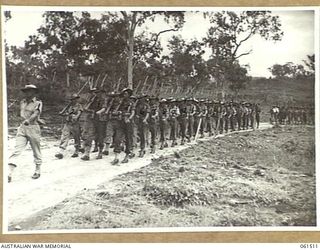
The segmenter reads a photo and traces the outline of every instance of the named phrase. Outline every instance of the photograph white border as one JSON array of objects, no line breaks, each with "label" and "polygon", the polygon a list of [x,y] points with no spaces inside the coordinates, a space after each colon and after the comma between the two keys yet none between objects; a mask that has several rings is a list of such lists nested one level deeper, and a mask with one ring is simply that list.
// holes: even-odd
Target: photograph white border
[{"label": "photograph white border", "polygon": [[320,187],[319,166],[319,152],[320,148],[319,144],[319,111],[320,103],[319,72],[320,68],[319,61],[319,45],[320,41],[319,32],[319,28],[320,19],[319,12],[320,8],[316,6],[311,6],[305,7],[301,6],[293,7],[181,7],[148,7],[144,6],[126,7],[101,6],[97,7],[83,6],[9,6],[3,5],[1,8],[1,14],[3,18],[3,12],[8,10],[25,12],[46,11],[101,11],[101,9],[110,11],[131,10],[142,11],[152,10],[191,11],[212,11],[231,10],[235,11],[248,10],[292,11],[314,10],[314,27],[315,31],[314,36],[315,66],[315,134],[316,166],[316,202],[317,226],[299,227],[288,226],[278,227],[224,227],[184,227],[138,228],[95,229],[53,230],[8,231],[8,217],[7,190],[8,186],[7,179],[7,170],[8,154],[7,150],[8,146],[7,140],[8,136],[7,107],[7,94],[6,79],[4,41],[5,36],[4,31],[4,17],[1,24],[2,44],[2,67],[3,113],[3,196],[2,233],[10,235],[23,234],[52,234],[61,233],[65,234],[76,233],[152,233],[157,232],[161,233],[166,232],[226,232],[277,231],[302,231],[306,232],[311,231],[320,231],[320,208],[319,191]]}]

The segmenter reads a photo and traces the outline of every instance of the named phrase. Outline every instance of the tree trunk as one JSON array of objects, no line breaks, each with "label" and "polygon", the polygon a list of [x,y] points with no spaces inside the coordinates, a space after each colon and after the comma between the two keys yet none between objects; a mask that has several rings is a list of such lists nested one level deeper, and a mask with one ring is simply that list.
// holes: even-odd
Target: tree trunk
[{"label": "tree trunk", "polygon": [[132,15],[131,22],[128,26],[128,88],[134,89],[133,88],[133,62],[134,44],[134,36],[135,30],[137,23],[136,17],[137,13],[135,11]]},{"label": "tree trunk", "polygon": [[128,62],[128,88],[134,89],[133,88],[133,58],[134,40],[134,36],[133,32],[129,31],[129,45]]}]

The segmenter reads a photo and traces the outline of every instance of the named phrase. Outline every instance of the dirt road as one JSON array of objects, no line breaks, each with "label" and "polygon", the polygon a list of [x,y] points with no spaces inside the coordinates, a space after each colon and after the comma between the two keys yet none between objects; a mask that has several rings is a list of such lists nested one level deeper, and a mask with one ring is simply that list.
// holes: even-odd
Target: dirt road
[{"label": "dirt road", "polygon": [[[3,216],[8,219],[8,225],[15,225],[19,222],[42,210],[55,205],[67,198],[73,196],[82,190],[87,189],[97,188],[100,184],[112,179],[118,175],[138,169],[150,163],[153,158],[170,155],[175,151],[179,151],[188,147],[188,145],[178,146],[173,149],[169,148],[162,151],[158,150],[156,154],[152,155],[148,154],[142,159],[136,157],[127,164],[121,164],[117,166],[110,165],[113,155],[105,157],[101,160],[95,160],[96,153],[91,155],[92,160],[86,162],[82,161],[78,158],[70,158],[73,148],[70,146],[66,157],[61,160],[56,159],[54,155],[58,148],[57,141],[43,140],[43,162],[41,178],[37,180],[33,180],[29,177],[33,174],[32,153],[30,149],[26,150],[21,157],[19,166],[14,173],[13,178],[13,182],[4,184],[4,193],[7,198],[5,205],[8,213]],[[14,145],[14,138],[9,140],[9,153]],[[260,129],[266,129],[272,126],[267,123],[262,123]],[[208,140],[207,137],[201,140]]]}]

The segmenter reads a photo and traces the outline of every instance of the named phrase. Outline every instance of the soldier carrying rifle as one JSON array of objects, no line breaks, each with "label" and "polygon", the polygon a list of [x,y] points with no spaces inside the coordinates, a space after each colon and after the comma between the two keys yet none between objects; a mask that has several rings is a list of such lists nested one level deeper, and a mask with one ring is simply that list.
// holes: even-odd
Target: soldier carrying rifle
[{"label": "soldier carrying rifle", "polygon": [[66,148],[68,145],[68,143],[71,138],[72,135],[74,139],[74,143],[75,151],[71,157],[78,157],[80,146],[80,125],[79,120],[80,116],[83,111],[82,105],[79,102],[80,96],[76,94],[73,94],[70,98],[70,103],[58,114],[66,117],[64,126],[62,130],[62,133],[59,148],[60,148],[60,152],[58,152],[55,156],[56,158],[61,159],[64,157],[64,152]]}]

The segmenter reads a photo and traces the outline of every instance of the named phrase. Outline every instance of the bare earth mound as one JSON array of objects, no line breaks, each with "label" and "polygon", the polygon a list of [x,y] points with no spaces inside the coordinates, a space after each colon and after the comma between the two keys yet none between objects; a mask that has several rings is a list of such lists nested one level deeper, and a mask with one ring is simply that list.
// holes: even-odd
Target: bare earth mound
[{"label": "bare earth mound", "polygon": [[87,189],[51,208],[41,211],[31,218],[19,224],[25,230],[68,229],[89,229],[147,227],[196,227],[219,226],[316,226],[315,170],[314,127],[296,127],[282,127],[265,130],[232,134],[224,137],[203,141],[184,150],[167,157],[160,157],[147,166],[137,170],[120,175],[112,180],[100,185],[98,189]]}]

